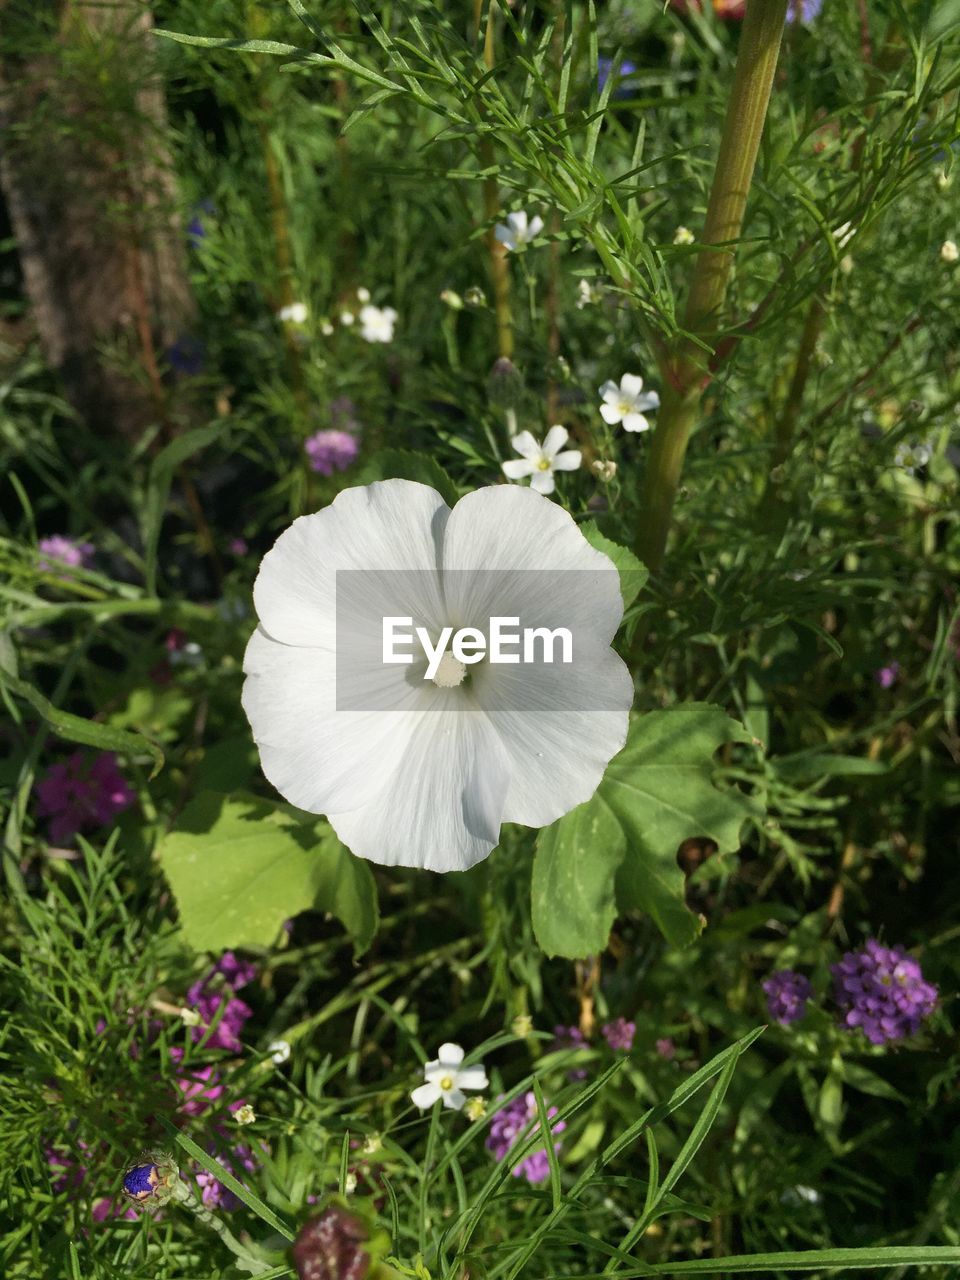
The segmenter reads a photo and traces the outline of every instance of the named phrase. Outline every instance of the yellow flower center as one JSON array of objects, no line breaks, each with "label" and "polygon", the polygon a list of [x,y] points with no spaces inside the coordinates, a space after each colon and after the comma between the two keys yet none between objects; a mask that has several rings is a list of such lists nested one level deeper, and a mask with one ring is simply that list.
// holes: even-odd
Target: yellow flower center
[{"label": "yellow flower center", "polygon": [[541,457],[537,463],[537,468],[541,471],[549,471],[551,464],[549,459],[545,457]]},{"label": "yellow flower center", "polygon": [[451,1091],[454,1085],[454,1079],[448,1075],[442,1077],[439,1082],[439,1086],[443,1092]]}]

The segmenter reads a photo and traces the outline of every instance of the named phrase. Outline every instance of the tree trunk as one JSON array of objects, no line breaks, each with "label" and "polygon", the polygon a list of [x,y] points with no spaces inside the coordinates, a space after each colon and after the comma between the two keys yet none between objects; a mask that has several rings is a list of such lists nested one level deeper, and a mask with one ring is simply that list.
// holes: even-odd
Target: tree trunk
[{"label": "tree trunk", "polygon": [[9,212],[34,321],[47,359],[61,374],[67,399],[94,428],[136,439],[147,426],[163,421],[162,352],[188,329],[194,314],[170,155],[166,142],[166,114],[149,8],[143,0],[0,0],[0,146],[0,182]]}]

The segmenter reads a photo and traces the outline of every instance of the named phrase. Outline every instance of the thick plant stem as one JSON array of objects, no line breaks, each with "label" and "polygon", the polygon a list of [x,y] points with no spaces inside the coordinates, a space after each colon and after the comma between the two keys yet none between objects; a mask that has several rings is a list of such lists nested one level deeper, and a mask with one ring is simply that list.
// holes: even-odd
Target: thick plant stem
[{"label": "thick plant stem", "polygon": [[[685,331],[713,347],[733,260],[733,251],[742,227],[747,198],[755,166],[775,72],[788,0],[749,0],[701,242],[712,247],[697,255],[683,322]],[[638,553],[650,569],[657,572],[662,565],[673,509],[688,441],[697,419],[701,395],[710,375],[705,371],[706,351],[690,337],[681,337],[662,363],[667,385],[648,460],[643,499],[643,520],[638,539]]]}]

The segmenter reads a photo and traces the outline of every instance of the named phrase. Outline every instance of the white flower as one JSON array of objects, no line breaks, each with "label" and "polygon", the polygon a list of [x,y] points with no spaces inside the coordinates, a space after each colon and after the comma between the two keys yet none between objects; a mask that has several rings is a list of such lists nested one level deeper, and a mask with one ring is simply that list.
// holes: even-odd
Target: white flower
[{"label": "white flower", "polygon": [[278,318],[281,322],[299,325],[304,324],[308,317],[308,309],[305,303],[299,302],[295,302],[280,309],[277,314]]},{"label": "white flower", "polygon": [[857,230],[849,220],[837,228],[832,233],[837,242],[840,249],[845,248],[857,233]]},{"label": "white flower", "polygon": [[955,242],[951,240],[946,240],[942,245],[940,249],[940,255],[941,259],[944,263],[951,264],[956,263],[960,254],[960,250]]},{"label": "white flower", "polygon": [[254,1123],[256,1119],[256,1115],[253,1107],[249,1104],[245,1104],[235,1111],[234,1118],[237,1124],[244,1126]]},{"label": "white flower", "polygon": [[602,482],[607,483],[611,481],[615,476],[617,471],[617,464],[611,460],[596,459],[591,465],[591,470]]},{"label": "white flower", "polygon": [[353,325],[356,318],[354,314],[347,310],[342,310],[339,316],[339,319],[341,324],[348,327]]},{"label": "white flower", "polygon": [[643,380],[639,375],[623,374],[619,386],[610,379],[599,389],[603,402],[600,407],[600,412],[605,422],[610,425],[621,423],[627,432],[641,432],[649,430],[650,424],[644,414],[659,407],[660,399],[656,392],[642,392]]},{"label": "white flower", "polygon": [[515,251],[525,247],[538,236],[543,229],[544,224],[541,217],[535,216],[528,222],[527,212],[520,210],[507,215],[506,224],[497,223],[495,227],[495,238],[508,250]]},{"label": "white flower", "polygon": [[356,292],[357,299],[363,304],[370,302],[371,296],[370,291],[365,287],[359,287]]},{"label": "white flower", "polygon": [[390,343],[393,338],[397,312],[391,307],[379,308],[372,305],[366,305],[361,308],[360,315],[362,337],[369,342]]},{"label": "white flower", "polygon": [[927,444],[902,442],[897,446],[894,456],[894,463],[912,477],[918,469],[927,465],[932,456],[932,448]]},{"label": "white flower", "polygon": [[[469,493],[451,511],[436,491],[416,482],[393,479],[341,491],[330,506],[295,521],[264,558],[252,593],[260,624],[245,650],[243,704],[258,745],[264,773],[286,800],[306,811],[325,814],[339,837],[355,854],[376,862],[445,871],[465,869],[489,855],[504,821],[543,827],[592,796],[610,759],[624,744],[633,688],[627,667],[609,646],[623,615],[618,575],[611,561],[590,546],[567,511],[529,488],[502,484]],[[519,617],[521,626],[570,627],[577,644],[574,663],[495,664],[485,660],[458,670],[450,688],[424,678],[425,667],[383,664],[380,635],[352,648],[351,612],[338,598],[338,583],[354,583],[354,613],[381,626],[384,616],[415,616],[438,635],[441,627],[498,617]]]},{"label": "white flower", "polygon": [[452,1043],[445,1043],[440,1046],[437,1060],[427,1063],[424,1069],[425,1083],[412,1091],[411,1098],[415,1105],[422,1110],[429,1108],[442,1098],[444,1108],[460,1110],[466,1101],[464,1090],[478,1091],[487,1088],[488,1080],[482,1063],[462,1068],[464,1048]]},{"label": "white flower", "polygon": [[675,245],[686,246],[695,243],[695,238],[692,232],[684,226],[678,226],[673,237],[673,242]]},{"label": "white flower", "polygon": [[352,1172],[348,1172],[345,1177],[344,1182],[344,1191],[347,1196],[351,1195],[355,1193],[358,1185],[357,1175]]},{"label": "white flower", "polygon": [[581,278],[578,283],[578,294],[576,305],[577,309],[583,309],[587,306],[595,304],[600,299],[600,291],[585,278]]},{"label": "white flower", "polygon": [[329,319],[325,318],[320,322],[320,331],[323,336],[331,336],[335,331],[334,326]]},{"label": "white flower", "polygon": [[271,1042],[267,1050],[271,1057],[272,1062],[276,1065],[283,1065],[291,1058],[291,1046],[288,1041],[282,1039],[278,1039]]},{"label": "white flower", "polygon": [[569,450],[561,452],[569,437],[568,430],[559,424],[551,427],[541,445],[529,431],[523,431],[511,439],[511,446],[523,457],[502,463],[502,470],[509,479],[516,480],[531,477],[531,488],[544,495],[552,493],[555,488],[554,471],[573,471],[580,466],[581,454],[580,450]]}]

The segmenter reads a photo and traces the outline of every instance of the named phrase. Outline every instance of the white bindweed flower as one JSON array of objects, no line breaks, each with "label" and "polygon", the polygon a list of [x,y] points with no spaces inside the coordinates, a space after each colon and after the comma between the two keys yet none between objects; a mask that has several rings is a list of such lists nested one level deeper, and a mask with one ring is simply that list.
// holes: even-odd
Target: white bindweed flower
[{"label": "white bindweed flower", "polygon": [[528,221],[528,214],[522,210],[507,214],[506,224],[497,223],[494,232],[496,240],[508,250],[513,251],[524,248],[538,236],[543,229],[544,223],[541,217],[535,216]]},{"label": "white bindweed flower", "polygon": [[361,308],[360,314],[361,330],[362,337],[369,342],[389,343],[393,340],[395,323],[397,319],[397,312],[391,307],[378,308],[372,305],[366,305]]},{"label": "white bindweed flower", "polygon": [[466,1067],[461,1066],[464,1056],[464,1048],[452,1043],[443,1043],[438,1050],[438,1059],[427,1063],[424,1069],[425,1083],[412,1091],[411,1098],[415,1105],[422,1110],[429,1108],[442,1099],[444,1108],[460,1110],[466,1101],[464,1090],[477,1091],[487,1088],[488,1080],[482,1063]]},{"label": "white bindweed flower", "polygon": [[643,392],[643,379],[639,375],[623,374],[619,386],[610,379],[599,389],[603,402],[600,407],[601,416],[608,425],[622,424],[627,432],[642,432],[651,428],[645,413],[659,408],[660,398],[656,392]]},{"label": "white bindweed flower", "polygon": [[678,226],[674,234],[673,239],[674,245],[685,246],[691,245],[695,242],[695,238],[692,232],[684,226]]},{"label": "white bindweed flower", "polygon": [[912,443],[902,442],[897,446],[894,456],[895,465],[902,469],[907,474],[913,476],[915,472],[928,464],[932,456],[932,449],[927,443]]},{"label": "white bindweed flower", "polygon": [[[306,811],[325,814],[339,837],[354,853],[376,863],[461,871],[488,856],[505,821],[539,827],[551,823],[593,795],[608,762],[625,741],[633,688],[628,669],[610,646],[623,614],[618,575],[611,561],[590,546],[567,511],[529,488],[498,484],[466,495],[450,510],[436,491],[416,482],[393,479],[343,490],[327,508],[294,521],[264,558],[252,593],[260,624],[245,650],[243,704],[257,743],[264,773],[286,800]],[[486,626],[493,616],[519,620],[519,629],[568,627],[577,640],[574,660],[506,665],[474,658],[468,671],[448,650],[431,680],[424,657],[415,665],[384,664],[380,636],[369,637],[370,618],[413,617],[436,641],[444,627]]]},{"label": "white bindweed flower", "polygon": [[960,250],[955,242],[951,240],[947,240],[941,245],[940,252],[940,257],[943,262],[949,264],[953,264],[957,262],[960,257]]},{"label": "white bindweed flower", "polygon": [[278,1039],[271,1042],[267,1050],[271,1057],[272,1062],[276,1065],[283,1065],[291,1058],[291,1044],[287,1041],[282,1039]]},{"label": "white bindweed flower", "polygon": [[277,313],[278,318],[281,322],[301,325],[305,323],[308,317],[308,309],[305,303],[299,302],[282,307]]},{"label": "white bindweed flower", "polygon": [[532,488],[545,496],[555,490],[554,471],[571,471],[579,468],[582,454],[579,450],[562,450],[570,435],[567,429],[559,424],[551,427],[541,445],[529,431],[524,431],[512,438],[511,445],[521,455],[521,459],[504,462],[501,469],[510,480],[518,480],[530,476]]}]

